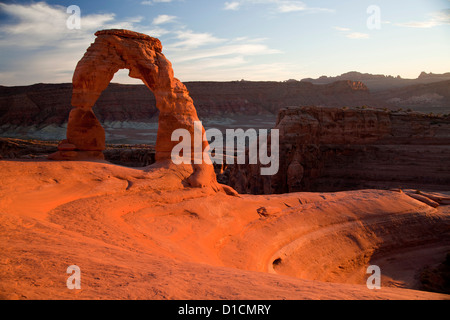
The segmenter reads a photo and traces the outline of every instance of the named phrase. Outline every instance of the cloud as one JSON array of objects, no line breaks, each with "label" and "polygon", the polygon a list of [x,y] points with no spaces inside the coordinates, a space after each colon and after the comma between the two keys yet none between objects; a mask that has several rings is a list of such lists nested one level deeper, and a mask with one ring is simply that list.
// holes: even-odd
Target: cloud
[{"label": "cloud", "polygon": [[217,57],[226,56],[239,55],[248,56],[255,55],[272,54],[281,53],[281,51],[275,49],[271,49],[266,46],[267,45],[261,44],[244,43],[238,44],[233,43],[216,47],[209,49],[196,50],[195,52],[191,52],[188,55],[179,53],[176,59],[179,62],[183,62],[195,60],[206,59]]},{"label": "cloud", "polygon": [[173,1],[171,0],[152,0],[150,1],[141,1],[141,4],[144,5],[153,5],[157,3],[169,3]]},{"label": "cloud", "polygon": [[339,31],[346,32],[351,30],[349,28],[339,27],[335,27],[337,26],[333,27],[335,29]]},{"label": "cloud", "polygon": [[238,2],[225,2],[224,6],[224,10],[238,10],[240,6],[240,3]]},{"label": "cloud", "polygon": [[157,27],[146,29],[148,28],[143,28],[139,29],[139,32],[158,38],[171,33],[172,32],[168,30],[160,27],[159,26],[155,26]]},{"label": "cloud", "polygon": [[81,18],[81,29],[68,29],[66,23],[71,14],[66,12],[66,7],[56,5],[52,6],[43,2],[39,2],[28,5],[10,4],[0,3],[0,11],[10,17],[14,18],[14,22],[9,24],[4,23],[1,27],[0,45],[5,47],[12,46],[32,48],[49,47],[62,47],[69,46],[73,47],[75,43],[84,43],[94,38],[94,32],[101,29],[118,28],[131,29],[138,23],[142,21],[143,17],[130,17],[123,21],[117,20],[114,13],[94,14],[84,14]]},{"label": "cloud", "polygon": [[[129,29],[144,32],[149,29],[142,26],[143,17],[129,17],[119,21],[114,13],[90,14],[81,14],[81,29],[68,29],[66,23],[68,18],[71,14],[66,12],[67,8],[59,5],[50,5],[44,2],[38,2],[29,4],[0,3],[0,12],[12,19],[2,21],[0,29],[0,46],[2,50],[2,59],[0,63],[0,84],[11,85],[20,85],[41,82],[55,83],[60,82],[70,82],[77,63],[83,55],[88,45],[94,41],[94,34],[97,30],[118,28]],[[161,34],[165,33],[162,28],[154,28]]]},{"label": "cloud", "polygon": [[169,45],[169,47],[174,48],[189,49],[189,50],[203,46],[212,44],[216,44],[225,41],[225,40],[216,37],[209,33],[197,33],[190,30],[179,30],[175,32],[177,41]]},{"label": "cloud", "polygon": [[346,35],[347,38],[354,39],[367,39],[369,38],[369,34],[357,32],[351,32]]},{"label": "cloud", "polygon": [[292,12],[299,11],[304,11],[308,9],[306,5],[303,2],[299,1],[281,1],[278,5],[278,11],[282,13]]},{"label": "cloud", "polygon": [[[190,62],[187,66],[174,62],[173,64],[176,71],[176,77],[184,81],[230,81],[243,79],[253,81],[259,81],[269,79],[273,81],[282,81],[291,78],[293,72],[301,74],[301,66],[282,62],[277,62],[257,64],[253,64],[250,60],[243,60],[239,58],[226,59],[214,60],[212,65],[207,64],[202,60]],[[218,64],[214,65],[216,61]]]},{"label": "cloud", "polygon": [[155,25],[157,25],[174,22],[177,18],[176,16],[166,15],[159,15],[155,18],[154,18],[152,23]]},{"label": "cloud", "polygon": [[450,9],[446,9],[440,11],[429,14],[428,15],[429,19],[422,21],[415,21],[403,23],[396,23],[397,26],[415,28],[430,28],[443,25],[447,25],[450,24]]},{"label": "cloud", "polygon": [[326,12],[334,12],[334,10],[326,8],[310,7],[302,1],[294,0],[238,0],[240,1],[225,2],[224,10],[237,10],[243,6],[265,5],[269,7],[275,13],[280,13],[303,12],[309,13]]},{"label": "cloud", "polygon": [[[233,39],[226,39],[218,38],[208,33],[196,33],[190,30],[175,31],[176,35],[176,41],[165,45],[165,54],[171,61],[176,72],[176,77],[186,81],[197,80],[234,80],[243,78],[250,79],[273,79],[282,73],[284,78],[284,74],[293,70],[288,68],[275,70],[274,65],[267,69],[259,62],[255,62],[254,57],[258,57],[266,55],[279,54],[283,52],[271,48],[264,43],[268,39],[260,38],[237,37]],[[262,76],[263,72],[265,77]]]},{"label": "cloud", "polygon": [[350,28],[334,26],[333,29],[337,30],[338,31],[346,37],[350,39],[367,39],[370,37],[369,34],[365,33],[357,32],[352,32],[352,30]]},{"label": "cloud", "polygon": [[178,62],[182,62],[203,59],[207,59],[216,57],[242,55],[243,56],[260,55],[282,53],[279,50],[270,48],[262,42],[268,40],[265,38],[258,38],[238,37],[234,39],[228,39],[218,38],[208,33],[196,33],[191,30],[179,30],[175,32],[177,41],[166,44],[165,48]]}]

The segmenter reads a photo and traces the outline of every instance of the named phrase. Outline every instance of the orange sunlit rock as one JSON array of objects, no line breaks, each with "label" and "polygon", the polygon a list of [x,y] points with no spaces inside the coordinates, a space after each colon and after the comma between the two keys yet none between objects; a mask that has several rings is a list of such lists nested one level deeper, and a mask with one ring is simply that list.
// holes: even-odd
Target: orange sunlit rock
[{"label": "orange sunlit rock", "polygon": [[[0,183],[0,296],[5,299],[449,299],[448,295],[420,291],[415,276],[424,265],[438,263],[448,249],[445,239],[450,221],[449,206],[442,205],[435,208],[411,197],[406,192],[375,190],[365,190],[328,193],[311,193],[303,192],[278,195],[244,195],[233,197],[207,189],[185,188],[182,181],[190,173],[168,166],[134,169],[105,163],[81,161],[2,161],[0,165],[2,176]],[[371,290],[366,287],[366,267],[371,264],[380,265],[382,277],[382,290]],[[81,269],[81,290],[68,290],[66,268],[75,264]],[[434,193],[431,197],[442,202],[450,199],[448,195]]]}]

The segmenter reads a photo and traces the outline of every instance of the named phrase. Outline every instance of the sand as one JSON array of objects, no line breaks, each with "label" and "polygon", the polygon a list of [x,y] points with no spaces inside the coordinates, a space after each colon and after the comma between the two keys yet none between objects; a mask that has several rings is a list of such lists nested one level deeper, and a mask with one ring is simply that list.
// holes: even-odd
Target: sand
[{"label": "sand", "polygon": [[[443,261],[449,249],[450,211],[448,206],[432,207],[399,191],[365,190],[329,193],[296,193],[277,195],[242,195],[234,197],[205,188],[187,188],[183,182],[186,172],[157,165],[145,168],[127,168],[103,162],[15,161],[0,161],[0,299],[346,299],[450,299],[449,295],[420,291],[419,272],[425,265],[435,265]],[[366,267],[372,264],[379,265],[382,276],[382,289],[367,289]],[[69,265],[77,265],[81,271],[81,289],[69,290],[65,284],[69,276],[65,271]]]}]

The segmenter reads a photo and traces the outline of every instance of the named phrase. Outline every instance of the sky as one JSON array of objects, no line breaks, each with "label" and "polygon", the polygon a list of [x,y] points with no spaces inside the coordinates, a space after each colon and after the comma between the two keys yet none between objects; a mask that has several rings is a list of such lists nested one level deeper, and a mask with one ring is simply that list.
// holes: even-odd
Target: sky
[{"label": "sky", "polygon": [[[231,81],[235,80],[268,81],[282,81],[290,79],[316,78],[323,75],[334,76],[351,71],[415,78],[423,71],[437,73],[450,72],[450,0],[304,0],[164,0],[70,1],[0,1],[0,85],[27,85],[37,83],[54,83],[71,82],[75,66],[94,39],[96,30],[118,28],[141,32],[160,39],[163,46],[163,54],[171,61],[176,77],[182,81]],[[130,78],[125,70],[119,70],[112,82],[125,83],[140,83],[140,80]]]}]

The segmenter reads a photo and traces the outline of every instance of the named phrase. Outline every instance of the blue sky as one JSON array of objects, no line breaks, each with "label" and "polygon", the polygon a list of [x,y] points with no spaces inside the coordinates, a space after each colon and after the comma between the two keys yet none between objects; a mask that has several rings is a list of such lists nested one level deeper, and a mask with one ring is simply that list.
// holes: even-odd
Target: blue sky
[{"label": "blue sky", "polygon": [[[0,1],[0,85],[25,85],[42,82],[47,83],[70,82],[76,65],[93,39],[96,30],[112,28],[123,28],[145,33],[160,39],[163,45],[163,52],[172,63],[176,77],[183,81],[275,80],[280,81],[325,75],[333,76],[352,71],[416,78],[421,71],[440,73],[450,72],[450,0],[444,0],[350,0],[346,1],[318,0],[314,1],[280,0],[165,0],[71,1]],[[71,5],[77,5],[81,11],[81,29],[69,29],[65,23],[70,16],[66,8]],[[126,71],[119,71],[112,81],[123,83],[140,83],[128,77]],[[374,6],[377,11],[369,10]]]}]

